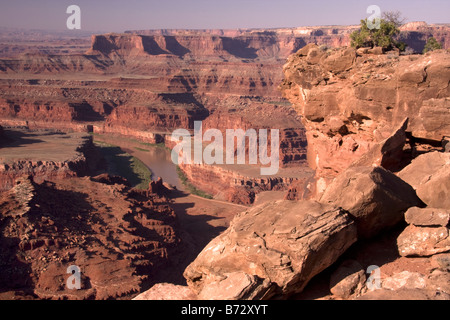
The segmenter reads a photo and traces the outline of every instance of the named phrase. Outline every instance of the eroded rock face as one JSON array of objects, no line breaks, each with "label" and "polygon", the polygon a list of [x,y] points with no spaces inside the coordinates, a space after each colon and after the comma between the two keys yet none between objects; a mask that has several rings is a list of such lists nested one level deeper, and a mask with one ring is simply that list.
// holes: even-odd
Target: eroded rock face
[{"label": "eroded rock face", "polygon": [[[209,243],[193,262],[188,266],[184,273],[189,286],[201,296],[210,299],[266,299],[278,294],[288,295],[301,292],[311,278],[329,266],[352,244],[356,241],[356,229],[353,222],[346,213],[339,209],[311,201],[293,202],[289,200],[264,204],[237,215],[227,230]],[[239,290],[226,291],[230,283],[239,283]]]},{"label": "eroded rock face", "polygon": [[420,156],[413,160],[411,164],[398,173],[399,177],[411,185],[416,191],[419,198],[429,206],[435,208],[443,208],[450,209],[450,153],[431,152]]},{"label": "eroded rock face", "polygon": [[[0,267],[2,271],[0,282],[3,298],[15,293],[41,299],[112,299],[129,295],[138,292],[155,280],[158,273],[168,265],[170,258],[180,241],[174,231],[175,214],[166,202],[154,195],[147,195],[145,191],[137,191],[120,184],[110,185],[92,181],[89,177],[64,179],[37,184],[27,177],[17,179],[17,183],[11,190],[0,193],[1,253]],[[81,290],[72,290],[66,286],[66,282],[69,276],[67,270],[70,265],[79,266],[81,273]]]},{"label": "eroded rock face", "polygon": [[318,170],[318,177],[333,177],[344,170],[378,143],[389,137],[394,127],[400,127],[406,117],[410,119],[406,130],[416,138],[424,138],[439,141],[450,131],[449,123],[448,100],[450,93],[448,82],[450,78],[450,53],[443,50],[420,56],[399,56],[393,52],[381,55],[363,54],[359,56],[353,49],[337,49],[325,51],[314,45],[308,45],[289,57],[283,69],[285,78],[280,87],[284,96],[290,100],[300,115],[305,126],[308,143],[308,157],[310,165]]},{"label": "eroded rock face", "polygon": [[[17,130],[13,131],[9,131],[9,138],[8,143],[3,145],[2,152],[0,155],[0,191],[4,191],[12,188],[15,184],[15,179],[24,175],[30,175],[40,182],[44,180],[50,180],[54,178],[65,178],[81,176],[85,176],[94,170],[99,160],[99,156],[93,144],[92,136],[79,133],[74,133],[62,134],[61,132],[49,131],[40,131]],[[20,145],[27,146],[23,148],[19,148]]]},{"label": "eroded rock face", "polygon": [[422,206],[420,199],[417,197],[413,188],[392,173],[380,167],[350,167],[338,176],[328,187],[320,199],[321,203],[332,204],[345,210],[354,218],[358,229],[358,236],[362,238],[370,238],[402,221],[404,216],[404,212],[409,208],[415,206]]}]

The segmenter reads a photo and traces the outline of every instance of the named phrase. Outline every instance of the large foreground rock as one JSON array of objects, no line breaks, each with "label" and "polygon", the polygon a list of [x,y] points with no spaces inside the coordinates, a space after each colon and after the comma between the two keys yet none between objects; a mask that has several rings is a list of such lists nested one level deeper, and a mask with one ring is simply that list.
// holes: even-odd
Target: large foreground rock
[{"label": "large foreground rock", "polygon": [[412,224],[416,226],[442,226],[444,227],[448,225],[450,220],[450,210],[433,208],[423,208],[413,207],[408,209],[405,215],[405,220],[408,224]]},{"label": "large foreground rock", "polygon": [[277,201],[258,206],[236,216],[227,230],[208,244],[195,260],[187,268],[184,273],[187,283],[203,299],[266,299],[278,294],[288,295],[301,292],[311,278],[335,262],[344,251],[356,241],[356,228],[351,218],[343,210],[312,201],[293,202],[289,201]]},{"label": "large foreground rock", "polygon": [[436,208],[443,208],[450,209],[450,153],[431,152],[420,156],[413,160],[411,164],[398,173],[399,177],[411,185],[416,191],[419,198],[429,206]]},{"label": "large foreground rock", "polygon": [[439,253],[450,251],[450,244],[449,229],[445,227],[418,227],[410,224],[400,235],[397,240],[398,251],[401,256],[430,256]]},{"label": "large foreground rock", "polygon": [[349,213],[356,221],[358,232],[358,236],[362,238],[370,238],[376,235],[381,231],[391,227],[403,220],[404,212],[409,208],[415,206],[422,206],[421,200],[417,197],[413,188],[392,173],[380,167],[351,167],[338,176],[325,191],[320,200],[321,203],[332,204],[336,206],[341,207]]}]

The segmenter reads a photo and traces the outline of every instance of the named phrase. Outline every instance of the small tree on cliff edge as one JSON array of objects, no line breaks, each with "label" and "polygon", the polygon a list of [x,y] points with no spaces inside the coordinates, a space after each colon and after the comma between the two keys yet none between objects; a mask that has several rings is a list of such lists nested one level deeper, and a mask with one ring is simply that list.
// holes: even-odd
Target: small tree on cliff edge
[{"label": "small tree on cliff edge", "polygon": [[380,28],[376,29],[369,29],[367,23],[367,19],[361,21],[361,28],[350,35],[351,41],[351,46],[357,49],[361,47],[382,47],[386,50],[391,50],[395,48],[401,49],[399,51],[404,51],[406,47],[405,43],[397,41],[396,39],[400,32],[399,28],[400,24],[398,19],[389,19],[389,16],[385,15],[380,20]]},{"label": "small tree on cliff edge", "polygon": [[423,53],[440,49],[442,49],[442,45],[433,37],[430,37],[427,42],[424,48]]}]

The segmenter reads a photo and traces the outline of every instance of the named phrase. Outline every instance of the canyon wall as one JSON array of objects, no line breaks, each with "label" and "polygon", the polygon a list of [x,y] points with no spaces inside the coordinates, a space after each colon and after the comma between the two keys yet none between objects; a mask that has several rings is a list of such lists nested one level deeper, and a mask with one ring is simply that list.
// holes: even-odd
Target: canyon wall
[{"label": "canyon wall", "polygon": [[263,176],[259,175],[259,168],[250,169],[246,167],[246,170],[240,171],[236,167],[223,165],[185,164],[180,164],[180,167],[191,184],[220,200],[224,200],[240,204],[249,205],[253,203],[255,199],[255,195],[263,191],[282,191],[286,190],[293,184],[300,186],[304,189],[313,176],[313,171],[306,168],[296,168],[296,175],[291,172],[280,172],[274,175],[268,176]]},{"label": "canyon wall", "polygon": [[[23,176],[32,176],[34,181],[39,182],[60,178],[64,178],[84,176],[92,173],[99,160],[99,156],[93,144],[92,136],[77,133],[67,134],[63,134],[35,131],[36,132],[16,131],[11,133],[7,144],[3,144],[2,153],[0,156],[0,191],[10,190],[14,185],[17,179]],[[23,145],[27,151],[23,152],[16,147],[19,145]],[[52,153],[57,151],[58,155],[45,155],[46,152]]]},{"label": "canyon wall", "polygon": [[308,141],[308,157],[310,166],[318,171],[318,176],[331,179],[376,145],[391,135],[405,120],[409,119],[406,130],[414,149],[414,141],[427,141],[432,145],[440,145],[442,138],[450,134],[450,53],[444,49],[423,55],[402,56],[392,53],[377,55],[367,54],[360,50],[348,49],[322,50],[314,45],[308,45],[290,57],[283,69],[285,78],[280,87],[284,96],[290,100],[302,118]]}]

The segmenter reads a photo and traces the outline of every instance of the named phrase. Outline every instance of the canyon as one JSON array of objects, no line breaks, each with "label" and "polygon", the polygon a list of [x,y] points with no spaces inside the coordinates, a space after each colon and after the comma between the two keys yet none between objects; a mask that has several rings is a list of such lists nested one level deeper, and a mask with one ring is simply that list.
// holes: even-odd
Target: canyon
[{"label": "canyon", "polygon": [[[448,162],[450,74],[449,25],[429,25],[420,22],[403,25],[401,38],[416,52],[421,52],[428,37],[433,36],[446,48],[422,55],[349,48],[349,36],[358,26],[335,26],[270,29],[210,30],[141,30],[82,37],[74,43],[64,37],[62,46],[50,45],[45,51],[37,44],[24,41],[13,47],[10,41],[17,33],[3,33],[0,54],[0,189],[2,268],[9,277],[2,278],[0,297],[10,299],[130,299],[143,292],[146,297],[188,297],[192,299],[303,299],[316,289],[315,279],[327,281],[321,297],[328,299],[371,298],[363,287],[367,267],[379,263],[384,279],[381,294],[409,296],[395,286],[403,277],[420,278],[425,284],[419,293],[427,299],[450,298],[448,279],[445,263],[448,250],[448,203],[438,199],[448,197]],[[191,185],[211,195],[215,199],[203,199],[157,180],[145,190],[135,190],[125,179],[100,172],[104,162],[93,142],[102,138],[135,140],[139,149],[157,145],[173,148],[172,131],[181,128],[192,132],[195,121],[202,121],[204,130],[217,128],[224,134],[227,129],[280,129],[280,172],[274,176],[261,176],[256,165],[182,165],[178,166]],[[64,285],[67,264],[82,265],[83,290],[70,291]],[[423,220],[432,222],[436,211],[443,217],[436,223],[403,217],[412,207]],[[438,232],[442,239],[422,242],[416,234],[432,239]],[[26,40],[36,34],[21,34]]]},{"label": "canyon", "polygon": [[[76,131],[128,135],[150,143],[166,142],[170,146],[168,135],[176,128],[193,129],[193,122],[203,120],[207,128],[223,130],[230,128],[252,129],[277,128],[281,130],[280,167],[305,166],[307,153],[305,131],[300,119],[277,88],[283,79],[282,67],[287,57],[311,42],[316,43],[323,48],[349,45],[349,36],[358,26],[325,26],[275,29],[203,30],[150,30],[128,31],[122,34],[93,35],[90,40],[90,49],[86,35],[81,36],[70,51],[63,53],[50,50],[43,52],[20,54],[20,49],[15,50],[15,55],[0,58],[0,124],[13,126],[22,125],[32,128],[52,128],[64,131]],[[402,36],[411,48],[420,52],[426,38],[432,35],[448,48],[448,25],[428,25],[424,23],[410,23],[402,26]],[[6,46],[13,37],[34,42],[41,34],[9,31],[3,33],[2,45]],[[194,179],[195,174],[187,172],[193,168],[186,166],[182,169]],[[66,39],[62,34],[48,39]],[[193,180],[194,185],[203,186],[202,181]],[[297,187],[299,193],[303,192],[303,182]]]}]

